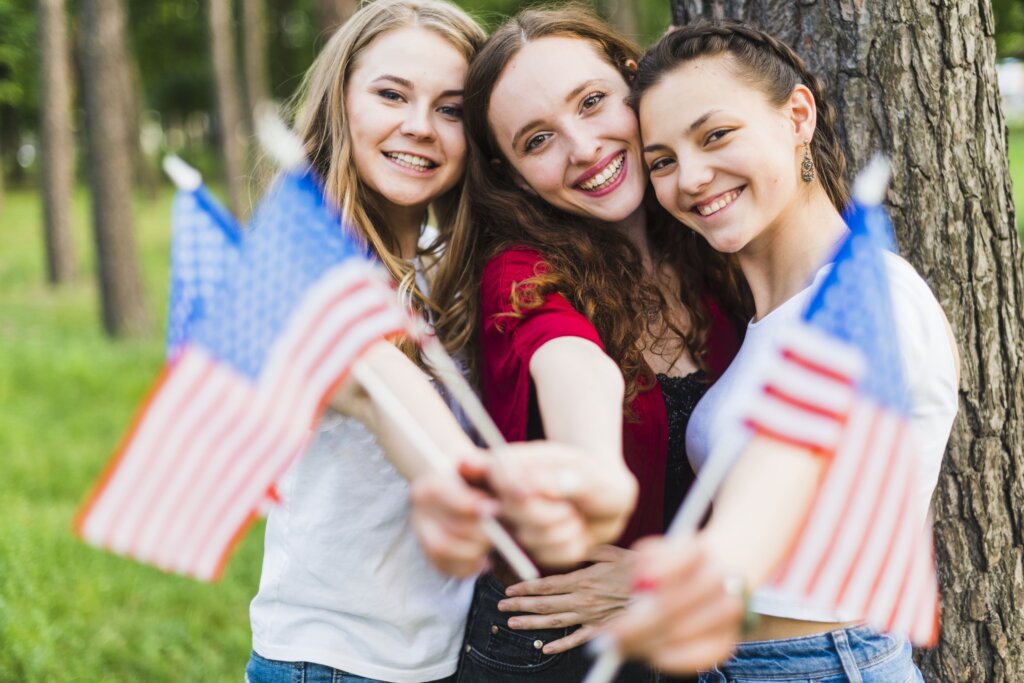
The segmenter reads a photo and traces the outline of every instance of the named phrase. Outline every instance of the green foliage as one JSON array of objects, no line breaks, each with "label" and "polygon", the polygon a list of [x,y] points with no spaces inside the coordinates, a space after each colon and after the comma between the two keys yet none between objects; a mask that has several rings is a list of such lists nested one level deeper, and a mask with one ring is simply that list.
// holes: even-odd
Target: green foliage
[{"label": "green foliage", "polygon": [[1024,4],[1019,0],[993,0],[992,4],[995,20],[997,53],[1000,58],[1013,57],[1024,58]]},{"label": "green foliage", "polygon": [[20,109],[26,115],[33,117],[38,107],[38,66],[37,41],[35,23],[35,3],[30,0],[0,0],[0,105],[9,105]]},{"label": "green foliage", "polygon": [[1008,152],[1010,173],[1013,186],[1013,196],[1016,209],[1016,218],[1022,241],[1024,241],[1024,127],[1009,129]]},{"label": "green foliage", "polygon": [[[0,394],[0,452],[3,456],[0,478],[0,681],[240,681],[250,645],[247,605],[258,584],[262,543],[262,524],[249,532],[219,584],[207,585],[169,575],[88,547],[71,535],[72,518],[116,446],[162,363],[162,340],[157,336],[129,342],[110,342],[98,327],[97,292],[88,275],[92,264],[82,264],[82,279],[66,290],[45,288],[38,194],[13,191],[6,198],[0,228]],[[165,192],[154,202],[137,205],[137,225],[147,287],[156,311],[165,308],[170,192]],[[86,196],[79,192],[74,207],[78,245],[86,244]]]}]

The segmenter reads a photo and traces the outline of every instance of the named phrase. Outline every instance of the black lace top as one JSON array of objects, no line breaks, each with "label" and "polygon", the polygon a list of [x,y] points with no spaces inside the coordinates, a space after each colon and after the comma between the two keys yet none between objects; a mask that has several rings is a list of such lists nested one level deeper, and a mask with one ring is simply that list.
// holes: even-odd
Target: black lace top
[{"label": "black lace top", "polygon": [[667,416],[668,432],[664,504],[664,514],[666,527],[674,516],[694,478],[694,474],[687,457],[685,445],[685,434],[690,417],[697,403],[704,394],[710,385],[705,372],[699,370],[688,375],[677,377],[670,377],[664,374],[657,374],[656,377],[663,393]]}]

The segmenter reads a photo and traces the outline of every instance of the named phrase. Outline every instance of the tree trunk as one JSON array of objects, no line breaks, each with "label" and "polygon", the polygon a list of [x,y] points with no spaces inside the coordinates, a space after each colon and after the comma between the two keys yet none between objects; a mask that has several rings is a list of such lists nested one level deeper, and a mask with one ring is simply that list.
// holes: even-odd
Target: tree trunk
[{"label": "tree trunk", "polygon": [[639,37],[640,22],[638,14],[639,10],[638,3],[633,0],[601,0],[600,5],[601,13],[623,34],[635,40]]},{"label": "tree trunk", "polygon": [[218,126],[217,130],[222,154],[231,207],[235,214],[239,215],[245,199],[247,182],[245,140],[247,136],[242,110],[242,98],[236,54],[231,6],[231,0],[207,0],[207,13],[211,43],[211,50],[214,68]]},{"label": "tree trunk", "polygon": [[716,1],[684,0],[681,19],[726,16],[754,21],[794,45],[818,74],[826,78],[844,124],[843,134],[853,170],[862,166],[875,150],[883,150],[894,162],[894,179],[887,199],[903,252],[930,284],[954,326],[962,358],[961,405],[934,500],[936,544],[943,603],[941,640],[937,649],[921,654],[925,680],[951,682],[1024,682],[1024,574],[1021,519],[1024,514],[1024,388],[1021,339],[1024,298],[1019,237],[1015,225],[1007,162],[1006,133],[994,67],[994,28],[990,3],[959,0],[862,2],[858,0],[756,0]]},{"label": "tree trunk", "polygon": [[149,321],[142,288],[133,228],[132,183],[132,164],[133,146],[130,136],[135,127],[130,122],[132,107],[125,27],[125,13],[121,0],[83,0],[81,26],[83,77],[82,90],[86,113],[93,222],[104,327],[113,337],[138,333],[148,329]]},{"label": "tree trunk", "polygon": [[243,0],[244,33],[243,51],[245,67],[245,76],[250,130],[255,130],[255,121],[253,117],[257,105],[268,101],[271,96],[268,80],[267,55],[267,39],[265,21],[265,0]]},{"label": "tree trunk", "polygon": [[75,277],[76,262],[71,223],[71,197],[74,173],[74,142],[72,133],[70,63],[64,0],[40,0],[38,7],[38,24],[40,67],[40,108],[41,186],[48,281],[53,285],[71,281]]},{"label": "tree trunk", "polygon": [[315,0],[315,7],[314,12],[319,35],[325,40],[359,8],[359,0]]}]

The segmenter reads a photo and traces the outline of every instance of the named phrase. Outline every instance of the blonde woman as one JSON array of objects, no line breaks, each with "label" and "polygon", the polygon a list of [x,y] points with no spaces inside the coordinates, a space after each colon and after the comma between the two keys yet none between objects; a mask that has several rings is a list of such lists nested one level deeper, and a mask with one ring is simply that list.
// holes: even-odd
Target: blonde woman
[{"label": "blonde woman", "polygon": [[[489,544],[480,530],[480,517],[501,513],[540,562],[561,563],[580,560],[587,547],[559,542],[569,536],[599,543],[619,534],[634,500],[634,485],[613,466],[588,473],[584,454],[548,443],[516,448],[516,470],[493,468],[479,456],[425,375],[414,344],[379,342],[362,359],[388,385],[401,388],[400,399],[443,450],[462,459],[465,476],[489,477],[495,500],[456,477],[425,468],[411,444],[403,443],[387,417],[352,383],[341,388],[319,426],[313,443],[278,486],[283,500],[268,516],[261,587],[250,608],[254,647],[245,674],[250,683],[302,680],[423,682],[447,679],[454,673],[473,584],[439,572],[467,577],[480,570]],[[409,305],[426,316],[430,309],[422,258],[437,255],[435,247],[420,248],[429,210],[442,236],[454,232],[453,223],[464,219],[462,93],[467,67],[485,35],[457,6],[438,0],[379,0],[362,8],[333,36],[308,73],[297,101],[296,123],[307,153],[329,196],[391,274]],[[454,534],[462,540],[446,545],[444,557],[423,550]],[[569,500],[559,500],[566,480],[574,482]],[[522,470],[535,460],[559,465]],[[410,484],[418,502],[410,505]]]}]

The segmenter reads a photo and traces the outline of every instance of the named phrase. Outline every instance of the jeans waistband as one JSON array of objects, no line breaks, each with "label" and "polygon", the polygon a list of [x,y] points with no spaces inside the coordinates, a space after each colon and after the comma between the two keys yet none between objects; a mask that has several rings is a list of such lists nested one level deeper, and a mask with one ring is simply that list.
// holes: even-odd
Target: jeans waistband
[{"label": "jeans waistband", "polygon": [[842,674],[851,667],[863,667],[897,656],[908,643],[905,639],[879,633],[865,626],[855,626],[815,635],[788,639],[741,643],[733,658],[715,668],[728,676],[749,676],[756,673],[759,680],[770,680],[772,674],[791,675],[798,669],[800,673],[810,675]]}]

